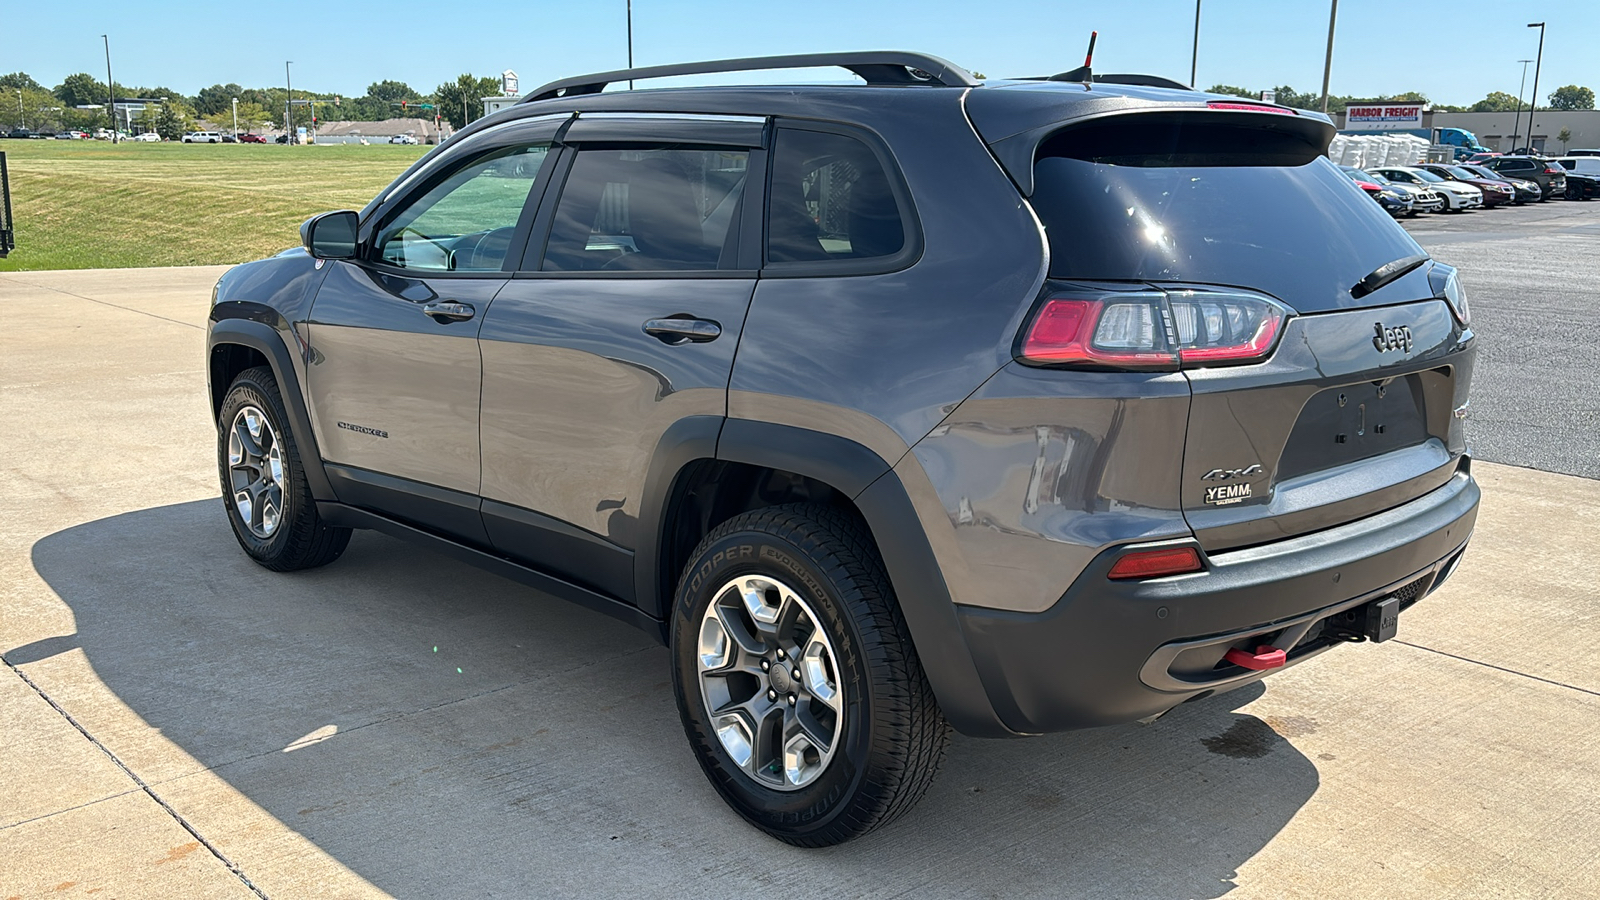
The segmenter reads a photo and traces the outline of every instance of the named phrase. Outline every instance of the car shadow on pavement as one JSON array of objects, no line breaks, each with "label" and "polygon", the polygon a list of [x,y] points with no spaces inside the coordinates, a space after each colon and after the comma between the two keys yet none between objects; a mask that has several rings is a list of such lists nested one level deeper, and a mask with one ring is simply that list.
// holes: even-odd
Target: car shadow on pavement
[{"label": "car shadow on pavement", "polygon": [[383,890],[399,896],[624,895],[646,887],[664,894],[822,896],[1065,896],[1216,897],[1230,890],[1236,869],[1269,842],[1318,789],[1316,767],[1283,738],[1296,726],[1234,711],[1263,692],[1259,685],[1178,709],[1157,723],[1011,741],[954,738],[942,775],[923,803],[894,825],[845,846],[819,851],[792,849],[748,827],[720,803],[689,752],[672,699],[666,651],[623,624],[375,533],[359,532],[342,560],[312,573],[274,574],[252,564],[236,547],[217,499],[131,512],[59,531],[33,545],[34,568],[74,613],[77,630],[4,652],[47,692],[74,669],[51,661],[79,648],[110,692],[160,735],[131,729],[87,689],[60,684],[68,709],[93,733],[99,720],[118,725],[97,736],[269,893],[295,894],[294,867],[279,857],[282,844],[238,824],[243,807],[194,774],[206,769],[341,864]]}]

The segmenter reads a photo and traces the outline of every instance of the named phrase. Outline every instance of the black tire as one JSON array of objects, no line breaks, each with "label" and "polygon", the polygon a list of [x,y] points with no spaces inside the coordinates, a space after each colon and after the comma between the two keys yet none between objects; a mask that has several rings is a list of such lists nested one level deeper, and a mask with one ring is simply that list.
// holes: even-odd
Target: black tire
[{"label": "black tire", "polygon": [[[714,529],[696,549],[678,584],[672,621],[673,683],[686,734],[706,775],[723,799],[752,825],[785,842],[806,848],[835,845],[890,823],[915,805],[931,785],[943,761],[949,730],[928,683],[879,556],[864,523],[848,511],[812,504],[789,504],[740,514]],[[835,668],[844,695],[833,757],[809,785],[783,791],[761,785],[736,764],[716,735],[700,683],[699,631],[709,605],[730,579],[752,574],[781,579],[817,612],[823,632],[838,650]]]},{"label": "black tire", "polygon": [[[333,562],[346,550],[352,529],[329,526],[320,519],[304,473],[296,440],[290,428],[275,377],[269,367],[256,367],[242,372],[234,379],[223,401],[218,419],[218,462],[224,510],[234,534],[242,549],[259,564],[274,571],[292,571],[317,567]],[[242,516],[233,498],[233,487],[230,481],[229,432],[238,414],[248,406],[261,410],[274,434],[280,439],[283,475],[280,481],[282,509],[276,529],[267,537],[257,536]]]}]

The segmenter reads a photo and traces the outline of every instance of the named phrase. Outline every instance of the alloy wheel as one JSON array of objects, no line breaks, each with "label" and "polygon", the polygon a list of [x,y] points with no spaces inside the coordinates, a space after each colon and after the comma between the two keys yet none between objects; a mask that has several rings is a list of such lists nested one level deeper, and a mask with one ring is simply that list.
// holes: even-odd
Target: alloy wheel
[{"label": "alloy wheel", "polygon": [[720,744],[744,775],[763,787],[788,792],[806,787],[825,771],[842,739],[844,699],[834,648],[814,608],[786,583],[764,575],[744,575],[726,582],[713,596],[698,630],[697,663],[702,699]]},{"label": "alloy wheel", "polygon": [[247,405],[240,409],[229,428],[228,443],[229,482],[234,506],[240,518],[258,539],[270,539],[277,531],[282,521],[284,496],[283,483],[285,475],[281,442],[264,412],[257,407]]}]

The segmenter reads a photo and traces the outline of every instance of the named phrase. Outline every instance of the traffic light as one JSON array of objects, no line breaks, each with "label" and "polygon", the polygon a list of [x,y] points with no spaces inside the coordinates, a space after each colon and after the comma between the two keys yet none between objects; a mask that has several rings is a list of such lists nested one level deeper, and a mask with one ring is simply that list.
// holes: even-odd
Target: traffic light
[{"label": "traffic light", "polygon": [[401,106],[403,111],[408,108],[408,102],[404,98],[401,102]]}]

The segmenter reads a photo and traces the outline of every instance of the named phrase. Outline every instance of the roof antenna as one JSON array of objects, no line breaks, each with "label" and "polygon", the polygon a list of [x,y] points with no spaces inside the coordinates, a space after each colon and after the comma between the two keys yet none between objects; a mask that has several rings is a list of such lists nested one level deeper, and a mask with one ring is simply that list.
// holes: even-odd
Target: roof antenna
[{"label": "roof antenna", "polygon": [[1084,64],[1082,67],[1066,72],[1051,76],[1047,80],[1065,82],[1080,82],[1089,90],[1092,86],[1092,58],[1097,37],[1097,31],[1092,31]]}]

